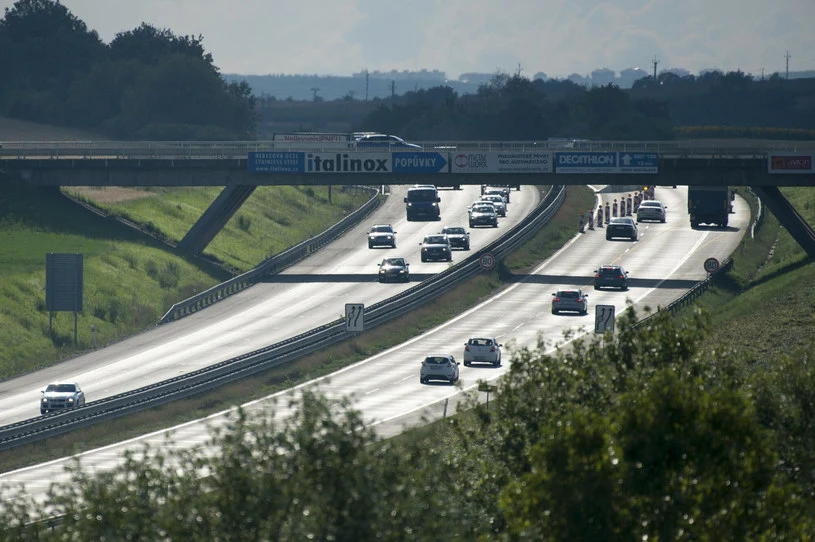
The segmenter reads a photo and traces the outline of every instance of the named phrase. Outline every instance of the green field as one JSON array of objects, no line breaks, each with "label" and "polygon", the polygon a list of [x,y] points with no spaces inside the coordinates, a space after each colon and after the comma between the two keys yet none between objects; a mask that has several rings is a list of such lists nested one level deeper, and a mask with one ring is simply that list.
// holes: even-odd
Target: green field
[{"label": "green field", "polygon": [[[0,195],[0,370],[1,379],[38,369],[94,347],[92,327],[95,331],[97,347],[113,342],[155,325],[171,305],[232,276],[224,267],[236,273],[248,270],[267,258],[324,230],[369,200],[368,192],[334,189],[329,200],[328,188],[266,187],[257,190],[207,249],[207,260],[181,256],[162,242],[74,204],[55,191],[37,189],[3,179]],[[179,240],[217,195],[217,189],[181,189],[150,192],[147,196],[118,204],[102,204],[168,239]],[[50,324],[45,305],[45,260],[48,252],[83,253],[84,273],[83,310],[77,318],[77,341],[74,345],[74,314],[57,312]],[[211,260],[222,263],[223,267],[212,265]]]}]

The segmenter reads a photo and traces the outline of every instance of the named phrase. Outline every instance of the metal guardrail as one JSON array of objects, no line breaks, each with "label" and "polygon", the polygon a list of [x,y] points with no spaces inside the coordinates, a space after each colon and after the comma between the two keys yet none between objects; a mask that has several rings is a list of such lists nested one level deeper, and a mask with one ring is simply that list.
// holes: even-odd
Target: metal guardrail
[{"label": "metal guardrail", "polygon": [[[0,451],[39,441],[81,428],[194,395],[288,362],[351,337],[355,334],[345,331],[345,320],[341,318],[330,323],[272,345],[172,379],[89,403],[81,408],[37,417],[0,428]],[[500,259],[531,237],[550,220],[565,198],[565,186],[552,188],[536,209],[499,239],[468,257],[464,261],[397,295],[366,308],[365,315],[366,328],[374,328],[440,296],[452,286],[478,273],[481,269],[479,259],[486,252]]]},{"label": "metal guardrail", "polygon": [[[381,152],[416,151],[412,148],[396,147],[356,148],[353,143],[307,145],[266,141],[186,142],[109,141],[8,141],[0,149],[0,159],[73,159],[118,160],[161,159],[165,160],[210,159],[216,160],[245,159],[249,152],[279,151],[348,152]],[[416,143],[426,152],[494,151],[507,150],[528,152],[539,151],[604,151],[657,152],[668,158],[708,157],[763,158],[770,152],[815,152],[815,141],[794,140],[702,139],[695,140],[637,141],[577,141],[570,143],[539,141],[430,141]]]},{"label": "metal guardrail", "polygon": [[372,197],[364,205],[347,216],[329,229],[286,250],[266,260],[253,269],[206,290],[187,299],[174,304],[161,318],[157,324],[164,324],[194,313],[245,289],[257,283],[262,277],[282,270],[298,262],[333,240],[352,227],[356,226],[363,219],[376,209],[380,202],[378,189],[370,187],[358,187],[372,192]]}]

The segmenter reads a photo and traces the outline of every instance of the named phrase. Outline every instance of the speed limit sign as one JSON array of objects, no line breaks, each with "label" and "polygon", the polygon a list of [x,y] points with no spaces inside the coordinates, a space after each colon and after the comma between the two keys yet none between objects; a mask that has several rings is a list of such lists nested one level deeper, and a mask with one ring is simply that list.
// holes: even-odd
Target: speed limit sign
[{"label": "speed limit sign", "polygon": [[481,255],[479,259],[479,263],[482,268],[486,270],[490,270],[495,266],[496,260],[492,253],[486,253]]},{"label": "speed limit sign", "polygon": [[703,265],[706,272],[710,273],[714,273],[719,269],[720,265],[719,261],[715,258],[712,257],[705,260]]}]

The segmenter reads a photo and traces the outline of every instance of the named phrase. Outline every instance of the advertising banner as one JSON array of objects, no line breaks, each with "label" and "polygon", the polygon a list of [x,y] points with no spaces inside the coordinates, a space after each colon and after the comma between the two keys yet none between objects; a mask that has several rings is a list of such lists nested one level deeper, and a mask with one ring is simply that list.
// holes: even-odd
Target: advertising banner
[{"label": "advertising banner", "polygon": [[604,173],[619,173],[618,160],[618,152],[558,152],[556,155],[556,172],[559,174],[563,173],[567,174]]},{"label": "advertising banner", "polygon": [[285,173],[304,173],[305,156],[303,152],[249,152],[247,162],[247,171],[252,172]]},{"label": "advertising banner", "polygon": [[451,173],[553,173],[553,153],[547,152],[501,151],[477,151],[473,152],[451,152]]},{"label": "advertising banner", "polygon": [[323,152],[306,152],[305,157],[305,173],[349,174],[370,173],[392,173],[392,157],[392,153],[374,152],[370,153],[358,152],[341,153]]},{"label": "advertising banner", "polygon": [[449,173],[447,153],[429,152],[407,152],[402,151],[391,153],[394,173],[420,174]]},{"label": "advertising banner", "polygon": [[782,154],[770,154],[768,157],[768,173],[773,174],[810,174],[815,173],[813,154],[784,153]]}]

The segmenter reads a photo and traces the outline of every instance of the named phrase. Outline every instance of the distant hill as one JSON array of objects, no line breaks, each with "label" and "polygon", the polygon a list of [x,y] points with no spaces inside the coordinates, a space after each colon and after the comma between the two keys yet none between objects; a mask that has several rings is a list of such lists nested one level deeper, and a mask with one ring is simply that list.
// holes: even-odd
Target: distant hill
[{"label": "distant hill", "polygon": [[9,118],[0,116],[0,142],[7,141],[99,141],[109,139],[101,136],[82,131],[50,125]]}]

